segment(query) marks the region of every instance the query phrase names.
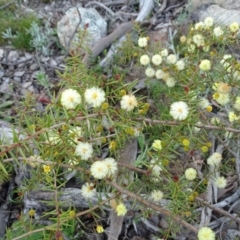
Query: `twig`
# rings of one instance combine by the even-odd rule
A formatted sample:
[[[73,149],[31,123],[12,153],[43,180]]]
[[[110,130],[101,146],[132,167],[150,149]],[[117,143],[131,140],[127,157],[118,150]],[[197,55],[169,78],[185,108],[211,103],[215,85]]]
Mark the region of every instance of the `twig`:
[[[181,6],[186,3],[185,2],[184,0],[183,2],[181,2],[177,4],[170,6],[167,8],[166,8],[164,12],[167,12],[174,8],[176,8]]]
[[[117,194],[115,194],[115,195],[105,200],[93,207],[89,209],[76,214],[75,218],[79,217],[83,215],[85,215],[92,212],[93,211],[97,209],[101,206],[105,204],[111,200],[115,198],[116,198]],[[45,227],[38,229],[30,231],[29,232],[22,235],[18,237],[11,239],[14,240],[18,240],[26,237],[34,233],[41,232],[45,230],[51,230],[58,225],[56,223]],[[70,220],[67,218],[63,219],[61,219],[61,223],[64,223]]]
[[[10,66],[14,66],[24,63],[28,62],[32,60],[30,57],[29,59],[21,60],[23,61],[13,62],[9,62],[1,61],[0,63],[4,65]]]
[[[149,124],[160,124],[174,126],[174,125],[177,126],[182,124],[182,122],[172,121],[155,120],[144,118],[138,118],[134,120],[141,121],[142,121]],[[195,124],[192,126],[199,128],[215,130],[223,130],[235,133],[240,133],[240,130],[231,128],[229,127],[221,127],[213,125],[201,125]]]
[[[198,197],[195,199],[200,202],[202,204],[215,211],[223,215],[228,217],[232,220],[238,222],[236,223],[240,224],[240,219],[233,217],[230,213],[225,211],[210,204],[202,199]]]
[[[81,14],[79,11],[78,7],[76,7],[79,17],[79,21],[69,40],[67,44],[66,50],[65,57],[69,54],[69,50],[70,48],[71,42],[79,27],[82,21]]]
[[[162,13],[165,9],[167,5],[167,0],[164,0],[161,6],[158,10],[156,14],[158,14]]]
[[[109,8],[107,7],[103,4],[99,2],[93,1],[88,3],[84,6],[87,8],[91,5],[93,5],[94,4],[99,6],[106,10],[109,14],[110,13],[111,16],[112,14],[112,17],[115,17],[115,13]]]
[[[125,189],[120,186],[115,182],[107,180],[106,181],[106,182],[114,187],[123,194],[124,194],[137,200],[148,207],[153,209],[163,214],[167,215],[167,216],[172,218],[191,231],[195,233],[198,233],[198,230],[190,224],[186,222],[179,217],[178,216],[174,216],[172,213],[165,209],[148,201],[132,192],[129,191]]]

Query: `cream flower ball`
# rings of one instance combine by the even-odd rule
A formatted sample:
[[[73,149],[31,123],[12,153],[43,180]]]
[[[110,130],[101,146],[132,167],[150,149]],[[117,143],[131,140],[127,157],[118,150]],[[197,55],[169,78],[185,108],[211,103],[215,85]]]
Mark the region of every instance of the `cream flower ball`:
[[[204,44],[204,39],[202,35],[198,34],[197,34],[193,36],[193,42],[199,47],[200,46],[204,46],[205,42]]]
[[[153,55],[152,59],[152,63],[155,65],[160,65],[162,63],[162,59],[161,55],[157,54]]]
[[[176,65],[176,68],[180,71],[184,69],[185,68],[185,64],[183,60],[178,60],[175,65]]]
[[[201,70],[205,71],[209,71],[211,68],[211,62],[209,60],[205,59],[201,61],[199,67]]]
[[[230,101],[230,97],[229,93],[225,94],[219,94],[218,98],[216,99],[216,103],[217,102],[221,105],[225,105]]]
[[[108,158],[104,159],[104,161],[107,167],[108,171],[108,176],[114,175],[118,169],[116,160],[113,158]]]
[[[188,180],[194,180],[197,176],[197,171],[193,168],[189,168],[185,170],[185,178]]]
[[[148,55],[142,55],[140,58],[140,64],[144,66],[148,65],[150,63],[150,59]]]
[[[158,69],[155,73],[156,78],[158,79],[162,79],[164,75],[164,71],[160,69]]]
[[[171,54],[167,56],[167,63],[171,64],[175,64],[177,60],[177,56],[175,54]]]
[[[219,165],[222,159],[222,155],[220,153],[216,152],[214,152],[207,160],[207,164],[210,165],[214,166],[215,165]]]
[[[229,27],[231,32],[237,32],[239,29],[239,24],[236,22],[234,22],[230,24]]]
[[[205,27],[209,27],[213,26],[214,20],[212,17],[206,17],[204,21],[204,25]]]
[[[81,96],[75,89],[67,89],[63,91],[61,95],[61,101],[60,99],[62,106],[63,106],[67,109],[75,109],[81,102],[82,101]]]
[[[217,187],[220,188],[225,188],[227,185],[227,181],[225,177],[217,177],[214,182]]]
[[[197,234],[198,237],[198,240],[215,240],[215,234],[211,229],[207,227],[205,227],[201,228],[198,232],[198,236]]]
[[[171,88],[172,87],[174,87],[176,82],[174,78],[172,77],[170,77],[165,80],[166,81],[166,85]]]
[[[162,200],[164,195],[162,191],[158,190],[154,190],[151,192],[151,196],[150,196],[152,201],[158,203],[162,201],[160,200]]]
[[[187,117],[189,112],[189,108],[187,104],[185,102],[181,101],[177,102],[175,102],[171,105],[170,110],[170,115],[176,120],[185,120]]]
[[[85,142],[81,142],[76,146],[75,155],[80,156],[82,160],[87,160],[91,158],[93,154],[93,149],[92,144]]]
[[[162,49],[160,53],[162,57],[164,57],[168,56],[168,49],[163,49],[163,51]]]
[[[115,210],[118,216],[125,216],[126,212],[127,214],[127,209],[125,205],[123,203],[119,203],[116,207],[116,209]]]
[[[92,106],[94,107],[98,107],[102,105],[102,104],[105,100],[105,93],[101,88],[93,87],[92,88],[86,89],[85,94],[84,93],[86,103],[87,103]]]
[[[218,37],[222,36],[224,32],[223,31],[221,27],[219,25],[217,28],[216,26],[213,30],[214,35],[217,37]]]
[[[120,101],[121,108],[127,111],[131,111],[132,110],[136,107],[137,107],[138,103],[136,97],[134,95],[130,94],[131,95],[124,95],[122,98],[121,103]]]
[[[94,184],[92,183],[84,183],[86,184],[82,185],[81,191],[82,195],[85,199],[89,199],[93,198],[96,194],[96,189],[94,188]]]
[[[194,30],[199,30],[203,29],[204,25],[205,24],[201,21],[197,23],[196,23],[194,27],[196,29]]]
[[[138,40],[138,46],[141,47],[146,47],[148,42],[148,39],[145,37],[140,37]]]
[[[237,96],[234,103],[234,106],[233,106],[236,110],[240,111],[240,97],[238,96]]]
[[[98,161],[94,162],[91,166],[90,171],[92,176],[97,179],[101,179],[105,178],[108,174],[108,166],[107,166],[105,161]]]
[[[155,70],[153,68],[149,67],[145,70],[145,73],[147,77],[151,77],[155,76]]]

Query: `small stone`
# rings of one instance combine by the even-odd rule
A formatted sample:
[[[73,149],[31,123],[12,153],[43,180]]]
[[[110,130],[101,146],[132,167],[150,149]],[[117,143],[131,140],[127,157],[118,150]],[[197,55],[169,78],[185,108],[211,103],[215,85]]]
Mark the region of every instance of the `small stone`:
[[[46,63],[48,60],[49,62],[49,59],[51,58],[42,56],[41,55],[40,60],[42,63]]]
[[[24,75],[25,71],[16,71],[14,74],[15,77],[22,77]]]
[[[27,88],[30,92],[35,93],[35,89],[34,89],[33,85],[31,85],[28,87]]]
[[[28,68],[32,71],[34,71],[40,68],[39,67],[36,63],[34,63]]]
[[[33,58],[32,54],[26,52],[25,54],[25,58],[28,59],[32,59]]]
[[[13,80],[16,82],[20,83],[21,81],[21,77],[13,77]]]
[[[1,60],[4,56],[4,50],[0,48],[0,58]]]
[[[1,79],[4,75],[4,71],[0,70],[0,77]]]
[[[8,61],[12,62],[17,60],[19,57],[19,53],[16,51],[10,51],[7,58],[8,58]]]
[[[63,62],[64,58],[64,56],[59,56],[55,58],[55,60],[58,64]]]
[[[32,86],[32,82],[25,82],[22,84],[22,88],[28,88],[31,84]]]
[[[57,64],[55,60],[54,59],[50,59],[50,62],[49,62],[51,66],[57,66]]]

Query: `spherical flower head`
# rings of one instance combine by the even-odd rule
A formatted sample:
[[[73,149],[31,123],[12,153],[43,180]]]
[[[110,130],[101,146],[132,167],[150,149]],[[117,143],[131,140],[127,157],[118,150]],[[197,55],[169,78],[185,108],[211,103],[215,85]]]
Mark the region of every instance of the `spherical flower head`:
[[[221,82],[217,84],[216,91],[220,94],[226,94],[231,92],[232,88],[228,83]]]
[[[148,65],[150,63],[150,59],[148,55],[142,55],[140,58],[140,64],[144,66]]]
[[[162,63],[162,59],[161,55],[157,54],[153,55],[152,59],[152,63],[155,65],[160,65]]]
[[[170,110],[170,114],[175,120],[179,120],[181,121],[186,119],[189,113],[189,109],[188,105],[184,102],[182,101],[178,101],[180,102],[175,102],[171,105]]]
[[[152,147],[155,151],[159,151],[162,150],[162,145],[160,140],[154,140],[153,144],[152,142]]]
[[[238,96],[237,96],[234,103],[234,108],[239,111],[240,111],[240,97]]]
[[[211,229],[207,227],[205,227],[201,228],[198,232],[198,236],[197,234],[198,237],[198,240],[215,240],[215,234]]]
[[[201,98],[199,102],[198,101],[198,106],[202,109],[206,109],[210,104],[209,100],[205,98]]]
[[[229,121],[232,122],[233,122],[239,119],[239,117],[232,111],[231,110],[228,114]]]
[[[30,209],[28,213],[28,214],[30,217],[34,217],[36,211],[34,209]]]
[[[80,156],[82,160],[87,160],[91,158],[93,154],[93,149],[92,144],[85,142],[81,142],[76,146],[75,155]]]
[[[196,31],[197,30],[202,30],[204,26],[204,24],[201,20],[200,22],[196,23],[194,27]]]
[[[184,35],[180,37],[180,41],[181,43],[185,43],[187,39],[186,36],[185,37]]]
[[[94,184],[92,183],[84,183],[86,184],[82,185],[81,191],[82,195],[85,199],[89,199],[93,198],[96,194],[96,189],[94,188]]]
[[[168,55],[168,49],[163,49],[163,51],[162,49],[160,53],[162,57],[167,57]]]
[[[166,81],[166,85],[171,88],[172,87],[174,87],[176,82],[174,78],[172,77],[170,77],[165,80]]]
[[[138,46],[141,47],[146,47],[148,42],[148,39],[145,37],[140,37],[138,40]]]
[[[199,67],[201,70],[205,71],[209,71],[211,68],[211,62],[209,60],[205,59],[201,61]]]
[[[163,71],[159,69],[159,71],[158,69],[155,73],[156,78],[158,79],[162,79],[164,75],[164,71]]]
[[[205,27],[209,27],[213,26],[214,20],[212,17],[206,17],[204,21],[204,25]]]
[[[149,67],[145,70],[145,73],[148,78],[149,77],[153,77],[155,74],[155,70],[153,68]]]
[[[84,95],[85,97],[85,101],[90,105],[94,107],[98,107],[102,105],[102,104],[105,100],[105,93],[101,88],[93,87],[91,88],[90,88],[86,90]]]
[[[207,160],[207,164],[209,165],[216,166],[214,165],[218,166],[220,163],[222,159],[222,155],[220,153],[216,152],[212,154]]]
[[[131,111],[132,110],[136,107],[137,107],[138,103],[136,97],[134,95],[130,94],[131,95],[127,95],[123,96],[121,102],[120,101],[121,108],[127,111]]]
[[[175,65],[176,65],[176,68],[180,71],[184,69],[185,68],[185,64],[183,60],[178,60]]]
[[[97,225],[96,229],[97,233],[103,233],[104,231],[104,230],[103,226],[99,225]]]
[[[45,165],[44,163],[43,167],[43,171],[48,174],[51,170],[51,167],[49,165]]]
[[[108,176],[111,176],[115,174],[118,168],[117,167],[117,163],[115,159],[111,158],[107,158],[105,159],[104,160],[104,161],[107,167],[108,171]]]
[[[102,161],[98,161],[94,162],[91,166],[90,171],[92,176],[97,179],[102,179],[106,177],[108,173],[108,168],[106,164],[106,162]]]
[[[192,181],[190,180],[194,180],[197,176],[197,171],[193,168],[189,168],[185,170],[185,177],[186,179]]]
[[[127,213],[127,209],[125,205],[123,203],[119,203],[116,208],[115,210],[118,216],[123,216]]]
[[[175,54],[171,54],[167,56],[167,63],[171,64],[175,64],[177,61],[177,56]]]
[[[151,169],[153,175],[158,176],[159,174],[162,170],[162,166],[160,162],[159,163],[158,159],[152,159],[150,162],[150,166],[149,166]]]
[[[197,34],[193,36],[193,42],[199,47],[200,46],[204,46],[204,39],[202,35],[201,34]]]
[[[217,37],[218,37],[222,36],[224,32],[223,31],[219,25],[217,28],[216,26],[213,30],[214,35]]]
[[[238,31],[239,29],[239,24],[236,22],[234,22],[230,24],[229,27],[230,31],[234,33]]]
[[[67,89],[63,91],[61,95],[61,102],[62,106],[63,106],[67,109],[75,109],[81,102],[82,101],[81,96],[75,89]]]
[[[227,185],[227,181],[225,177],[217,177],[214,182],[217,187],[220,188],[225,188]]]
[[[162,201],[160,200],[162,200],[164,195],[162,191],[158,190],[153,190],[151,193],[151,199],[152,201],[158,203]]]
[[[216,99],[215,99],[219,104],[223,106],[227,104],[228,102],[229,104],[230,99],[230,95],[228,94],[218,94],[218,98]]]

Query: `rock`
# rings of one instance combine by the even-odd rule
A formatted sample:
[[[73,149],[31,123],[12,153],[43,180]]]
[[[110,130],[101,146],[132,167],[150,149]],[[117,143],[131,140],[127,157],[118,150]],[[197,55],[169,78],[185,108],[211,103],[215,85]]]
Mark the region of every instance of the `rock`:
[[[4,75],[4,71],[0,70],[0,77],[1,79]]]
[[[36,63],[34,63],[28,68],[32,71],[34,71],[40,68],[39,67]]]
[[[215,23],[226,26],[231,24],[231,23],[236,21],[237,22],[240,24],[240,10],[228,10],[221,7],[217,5],[211,5],[205,10],[199,11],[199,20],[203,20],[207,17],[209,16],[213,17]]]
[[[4,51],[1,47],[0,49],[0,59],[2,59],[4,55]]]
[[[8,61],[12,62],[17,60],[19,58],[19,54],[18,51],[10,51],[7,58],[8,60]]]
[[[28,59],[32,59],[33,58],[32,54],[26,52],[25,54],[25,58]]]
[[[24,75],[25,71],[16,71],[14,74],[15,77],[22,77]]]
[[[16,82],[20,83],[21,81],[21,77],[13,77],[13,80]]]
[[[27,88],[32,85],[32,82],[25,82],[22,84],[22,88]]]
[[[54,59],[50,59],[49,64],[52,66],[57,66],[57,64],[55,60]]]
[[[75,31],[79,23],[79,30],[84,31],[84,29],[87,29],[87,35],[84,40],[84,44],[91,48],[98,42],[98,40],[105,36],[107,32],[107,23],[100,15],[96,10],[91,8],[87,9],[81,7],[75,8],[75,7],[69,9],[66,13],[64,17],[57,23],[57,33],[61,44],[68,50],[69,45],[69,41],[72,39],[70,46],[70,49],[74,49],[75,47],[73,43],[79,43],[78,34],[75,33],[74,37],[72,38],[73,33],[79,31]],[[79,16],[78,9],[80,13],[81,18],[79,21]]]

